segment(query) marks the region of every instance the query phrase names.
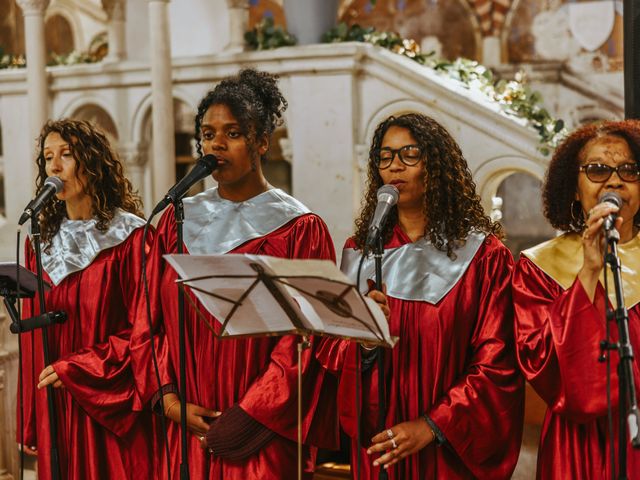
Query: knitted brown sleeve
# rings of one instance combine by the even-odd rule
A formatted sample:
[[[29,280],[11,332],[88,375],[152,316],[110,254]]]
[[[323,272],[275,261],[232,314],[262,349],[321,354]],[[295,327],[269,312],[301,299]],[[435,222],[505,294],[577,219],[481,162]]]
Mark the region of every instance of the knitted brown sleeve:
[[[235,461],[242,460],[256,453],[275,437],[277,434],[255,420],[237,405],[234,405],[212,422],[206,435],[206,444],[215,456],[226,460]]]

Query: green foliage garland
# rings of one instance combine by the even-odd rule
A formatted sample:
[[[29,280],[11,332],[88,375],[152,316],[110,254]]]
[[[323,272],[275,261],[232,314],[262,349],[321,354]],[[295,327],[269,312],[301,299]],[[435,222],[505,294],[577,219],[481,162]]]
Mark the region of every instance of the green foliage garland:
[[[249,47],[254,50],[264,50],[273,49],[286,46],[292,46],[297,43],[297,39],[292,35],[280,26],[275,26],[272,17],[264,17],[252,30],[245,32],[244,38]]]

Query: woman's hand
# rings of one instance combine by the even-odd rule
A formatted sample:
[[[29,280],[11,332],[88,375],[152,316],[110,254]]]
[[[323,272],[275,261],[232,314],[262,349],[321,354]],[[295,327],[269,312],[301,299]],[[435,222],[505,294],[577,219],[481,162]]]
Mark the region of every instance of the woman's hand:
[[[208,409],[191,403],[187,403],[187,415],[186,422],[188,430],[197,435],[201,442],[209,427],[208,418],[215,418],[221,415],[221,412]],[[177,423],[181,423],[180,401],[179,397],[174,393],[164,395],[163,400],[165,411],[165,416]]]
[[[602,226],[606,217],[612,213],[618,212],[619,208],[608,202],[604,202],[597,205],[588,212],[585,228],[582,235],[583,253],[583,265],[578,274],[579,279],[591,301],[593,301],[599,277],[604,265],[604,255],[606,244]],[[620,229],[623,221],[623,217],[618,217],[615,224],[615,228]]]
[[[29,456],[37,456],[38,454],[37,447],[33,446],[32,447],[26,446],[24,446],[23,449],[24,449],[24,453]],[[19,452],[21,448],[21,446],[19,443],[18,446]]]
[[[389,310],[386,294],[387,289],[386,284],[382,284],[382,291],[376,290],[374,288],[374,283],[369,280],[369,286],[370,290],[367,294],[367,296],[376,302],[380,307],[384,314],[387,321],[389,321],[390,315],[390,308]]]
[[[64,386],[62,382],[59,378],[52,365],[49,365],[43,369],[39,376],[39,382],[36,388],[41,389],[51,384],[55,388],[59,388]]]
[[[424,418],[417,418],[419,419],[398,424],[378,434],[372,438],[372,445],[366,452],[371,455],[378,452],[387,452],[373,462],[374,466],[383,466],[385,469],[402,459],[419,451],[431,443],[435,438],[432,430]]]

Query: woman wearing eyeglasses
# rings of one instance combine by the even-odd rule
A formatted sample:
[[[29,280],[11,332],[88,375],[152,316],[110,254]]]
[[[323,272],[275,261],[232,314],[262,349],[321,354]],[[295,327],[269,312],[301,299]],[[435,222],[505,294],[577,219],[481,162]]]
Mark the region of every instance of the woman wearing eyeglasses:
[[[640,217],[640,121],[622,121],[587,125],[573,132],[557,149],[550,163],[543,193],[545,215],[553,227],[567,233],[523,252],[514,274],[513,285],[516,339],[519,364],[526,377],[548,406],[543,426],[538,455],[538,479],[598,479],[615,478],[611,457],[617,459],[619,418],[618,407],[617,353],[612,354],[611,403],[613,410],[613,432],[609,428],[607,418],[607,365],[598,361],[601,341],[606,338],[605,304],[607,300],[603,286],[603,221],[610,214],[618,214],[615,226],[620,234],[619,251],[626,305],[629,310],[630,341],[636,352],[640,349],[640,285],[636,282],[640,271],[640,240],[638,236]],[[640,479],[640,452],[627,447],[629,479]],[[623,201],[620,209],[608,203],[598,203],[604,192],[617,192]],[[612,342],[617,341],[617,327],[611,322]],[[640,384],[637,362],[633,368],[636,386]],[[609,285],[613,290],[613,281],[609,274]],[[611,439],[615,445],[614,453],[610,447]]]
[[[363,209],[356,223],[356,234],[346,242],[341,267],[354,281],[370,221],[376,206],[376,191],[384,184],[393,184],[399,189],[399,199],[383,229],[385,252],[382,268],[386,294],[375,290],[368,294],[390,311],[390,332],[400,339],[393,349],[381,351],[363,349],[362,404],[363,449],[361,453],[363,478],[376,479],[381,465],[388,469],[391,479],[480,478],[510,478],[517,460],[521,439],[523,407],[523,381],[517,369],[513,347],[510,283],[512,256],[500,241],[501,228],[484,213],[465,159],[457,143],[443,127],[431,118],[416,113],[386,119],[377,128],[370,151],[369,180]],[[355,440],[356,430],[354,364],[358,346],[352,346],[341,380],[341,414],[344,427]],[[384,353],[387,409],[384,429],[377,428],[378,373],[374,358]],[[373,259],[369,258],[364,264],[361,285],[373,277]],[[356,470],[357,456],[352,464]]]

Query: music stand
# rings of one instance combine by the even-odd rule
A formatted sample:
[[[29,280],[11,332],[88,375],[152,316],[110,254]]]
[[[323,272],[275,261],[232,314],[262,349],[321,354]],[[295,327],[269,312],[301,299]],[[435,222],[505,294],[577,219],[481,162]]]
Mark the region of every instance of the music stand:
[[[211,315],[222,322],[219,332],[195,307],[194,309],[214,335],[219,338],[255,337],[294,334],[299,335],[298,353],[298,478],[302,478],[302,372],[301,359],[302,351],[309,347],[308,335],[321,335],[391,347],[396,344],[397,338],[391,337],[384,314],[373,300],[363,296],[333,262],[328,260],[295,260],[247,254],[228,254],[224,255],[165,255],[164,257],[177,273],[179,286],[189,288]]]

